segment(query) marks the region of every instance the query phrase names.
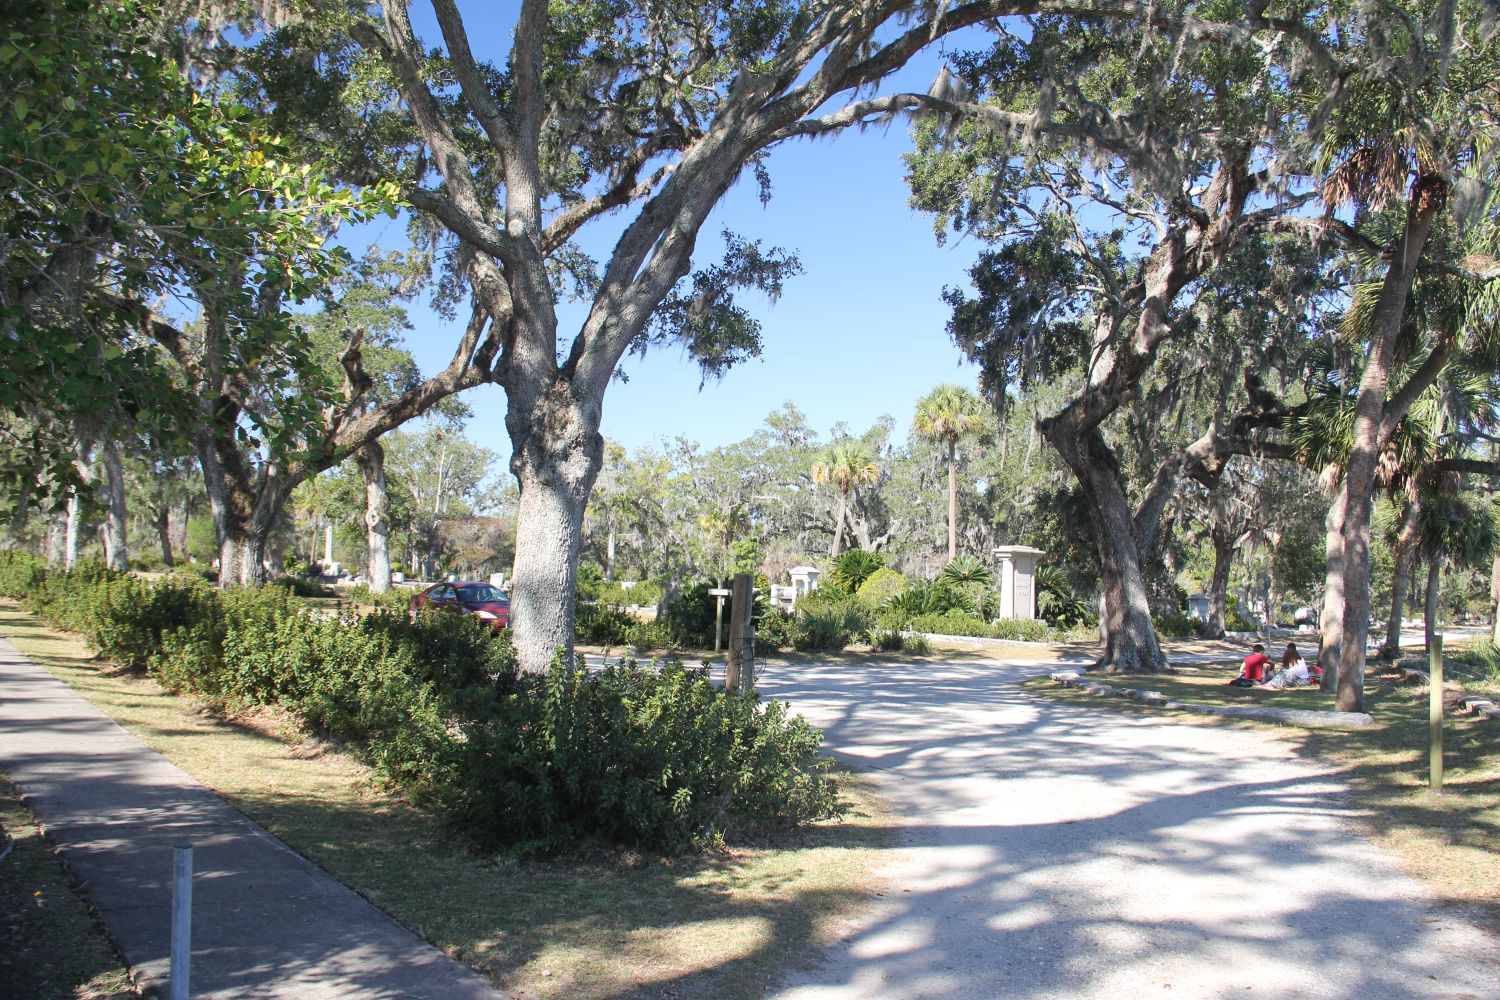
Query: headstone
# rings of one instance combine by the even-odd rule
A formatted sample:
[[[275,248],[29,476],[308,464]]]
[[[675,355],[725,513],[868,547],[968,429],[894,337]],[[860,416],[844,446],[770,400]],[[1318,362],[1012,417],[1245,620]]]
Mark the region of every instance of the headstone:
[[[1188,612],[1189,616],[1205,623],[1209,620],[1211,609],[1211,599],[1205,594],[1195,594],[1188,597]]]
[[[391,574],[392,583],[405,583],[405,573],[397,571]]]
[[[800,597],[818,588],[820,572],[817,568],[810,566],[797,566],[789,570],[795,597]]]
[[[1000,562],[999,582],[1000,592],[1000,619],[1035,619],[1036,613],[1035,575],[1038,561],[1046,551],[1026,546],[999,546],[994,551]]]
[[[498,589],[504,590],[506,581],[504,574],[500,572],[496,572],[489,575],[488,581],[490,585]]]

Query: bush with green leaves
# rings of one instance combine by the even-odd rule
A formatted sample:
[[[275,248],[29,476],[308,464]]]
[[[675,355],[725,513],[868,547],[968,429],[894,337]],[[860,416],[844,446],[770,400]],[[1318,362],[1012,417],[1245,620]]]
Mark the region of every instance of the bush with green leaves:
[[[1153,618],[1153,625],[1160,636],[1168,638],[1201,637],[1205,634],[1205,624],[1201,619],[1180,612]]]
[[[152,583],[87,564],[72,573],[46,573],[28,597],[52,621],[80,629],[95,649],[122,662],[145,666],[166,686],[222,708],[275,705],[310,729],[334,735],[417,803],[436,805],[463,832],[481,844],[550,853],[588,839],[672,852],[713,844],[732,832],[765,831],[839,813],[838,787],[818,749],[820,734],[778,704],[765,705],[711,685],[705,674],[670,665],[657,672],[618,668],[597,676],[559,663],[546,678],[519,675],[508,633],[494,633],[473,616],[380,610],[360,617],[348,608],[335,616],[314,615],[286,588],[273,586],[218,592],[197,579],[169,578]],[[1,570],[20,580],[24,572],[10,559]]]
[[[12,550],[0,550],[0,595],[12,599],[22,599],[39,587],[49,572],[45,561],[28,553]]]
[[[589,839],[674,851],[718,844],[727,833],[767,831],[837,814],[841,808],[829,761],[818,754],[820,734],[777,702],[762,706],[752,697],[728,694],[708,681],[706,674],[671,663],[654,672],[629,666],[591,673],[557,662],[545,678],[524,677],[498,701],[495,719],[452,743],[454,773],[462,777],[441,789],[441,802],[464,829],[486,846],[509,845],[523,852],[549,853]]]
[[[836,591],[819,588],[799,599],[796,609],[797,620],[793,629],[792,644],[798,651],[840,651],[853,642],[865,640],[874,625],[874,614],[854,598]]]
[[[798,617],[796,613],[783,610],[779,608],[771,608],[755,621],[755,638],[758,647],[773,649],[785,649],[792,647],[795,640]]]
[[[857,590],[856,596],[860,603],[867,607],[878,608],[886,604],[907,589],[908,581],[901,573],[888,567],[881,567],[867,577]]]
[[[884,566],[884,560],[878,554],[857,548],[853,548],[845,551],[834,559],[824,582],[845,594],[856,594],[865,581]]]
[[[962,599],[946,582],[936,581],[914,581],[902,592],[889,600],[886,606],[910,619],[921,615],[941,614],[957,609],[962,609]]]
[[[956,609],[938,614],[919,615],[910,620],[911,631],[932,634],[990,638],[1014,641],[1046,641],[1053,638],[1052,632],[1044,621],[1037,619],[1002,619],[989,623],[976,616]]]
[[[632,628],[641,622],[625,611],[600,602],[578,603],[575,610],[575,634],[578,641],[589,644],[612,646],[625,643]]]

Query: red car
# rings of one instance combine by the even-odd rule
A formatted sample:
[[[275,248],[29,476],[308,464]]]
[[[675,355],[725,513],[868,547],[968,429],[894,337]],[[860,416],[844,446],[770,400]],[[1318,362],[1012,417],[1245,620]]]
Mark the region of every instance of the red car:
[[[414,613],[423,607],[440,608],[472,614],[484,621],[497,631],[508,627],[510,602],[506,594],[489,583],[472,581],[437,583],[412,596],[409,603],[410,609]]]

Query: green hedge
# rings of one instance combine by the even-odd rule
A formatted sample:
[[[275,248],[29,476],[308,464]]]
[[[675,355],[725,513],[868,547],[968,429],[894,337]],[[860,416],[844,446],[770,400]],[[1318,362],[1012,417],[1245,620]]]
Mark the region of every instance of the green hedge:
[[[1044,621],[1037,619],[1002,619],[991,623],[971,614],[956,609],[941,613],[919,615],[910,619],[909,628],[916,632],[946,635],[981,637],[1016,641],[1047,641],[1056,637],[1054,632]]]
[[[818,756],[819,733],[780,705],[725,693],[700,674],[671,665],[659,671],[617,669],[595,674],[558,662],[545,677],[519,674],[507,633],[496,635],[475,618],[428,611],[413,619],[402,610],[318,617],[282,586],[220,592],[195,579],[169,578],[153,584],[89,564],[69,573],[53,573],[13,554],[0,554],[0,593],[19,594],[48,622],[81,632],[90,646],[119,663],[147,670],[168,687],[220,707],[275,706],[295,716],[309,729],[337,736],[419,804],[432,804],[478,844],[550,853],[589,839],[672,852],[714,844],[733,832],[766,830],[839,814],[841,807],[829,761]]]

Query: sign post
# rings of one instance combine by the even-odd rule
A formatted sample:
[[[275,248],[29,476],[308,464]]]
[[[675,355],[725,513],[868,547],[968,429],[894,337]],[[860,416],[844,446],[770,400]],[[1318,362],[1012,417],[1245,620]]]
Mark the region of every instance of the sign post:
[[[723,588],[711,588],[707,593],[717,599],[714,652],[719,653],[722,647],[722,628],[724,604],[725,598],[731,595],[731,590]]]

